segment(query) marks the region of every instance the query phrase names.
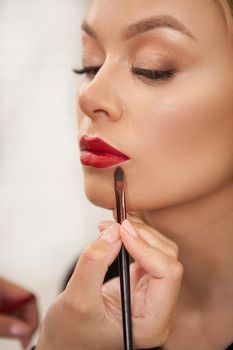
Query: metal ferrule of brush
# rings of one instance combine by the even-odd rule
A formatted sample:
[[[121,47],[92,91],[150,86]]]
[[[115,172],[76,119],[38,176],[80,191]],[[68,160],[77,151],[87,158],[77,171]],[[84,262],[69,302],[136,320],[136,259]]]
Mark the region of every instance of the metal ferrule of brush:
[[[126,214],[125,199],[125,192],[122,185],[122,188],[118,188],[118,189],[116,193],[117,211],[117,219],[118,223],[122,223],[126,218]]]

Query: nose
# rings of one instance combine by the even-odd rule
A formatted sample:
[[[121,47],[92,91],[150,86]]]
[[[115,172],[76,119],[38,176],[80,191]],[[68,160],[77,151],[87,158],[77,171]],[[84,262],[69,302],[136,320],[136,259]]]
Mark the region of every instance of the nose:
[[[109,120],[116,121],[122,117],[124,109],[123,107],[123,103],[121,100],[119,90],[121,87],[117,84],[116,79],[112,79],[112,74],[102,71],[103,66],[94,78],[82,86],[79,92],[78,102],[81,110],[85,115],[94,120],[98,118],[104,118]]]

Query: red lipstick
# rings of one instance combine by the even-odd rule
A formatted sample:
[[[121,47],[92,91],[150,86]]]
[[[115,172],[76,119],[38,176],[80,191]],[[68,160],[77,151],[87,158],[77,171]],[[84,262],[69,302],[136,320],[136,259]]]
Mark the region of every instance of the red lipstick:
[[[129,157],[125,155],[121,152],[111,146],[101,139],[97,137],[93,137],[83,136],[80,141],[80,145],[81,155],[80,159],[82,164],[88,166],[99,168],[105,168],[113,166],[122,163],[129,159]]]

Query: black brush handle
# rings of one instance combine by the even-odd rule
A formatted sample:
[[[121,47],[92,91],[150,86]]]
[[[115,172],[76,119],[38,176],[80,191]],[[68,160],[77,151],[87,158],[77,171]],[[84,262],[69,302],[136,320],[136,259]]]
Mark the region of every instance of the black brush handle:
[[[131,311],[130,291],[130,287],[129,260],[129,255],[124,246],[122,246],[121,250],[118,257],[119,273],[120,278],[121,296],[122,312],[123,324],[124,346],[125,350],[133,350],[132,338],[132,334]]]
[[[121,297],[122,313],[123,325],[124,347],[125,350],[133,350],[132,337],[131,309],[130,286],[129,260],[129,255],[123,244],[118,257],[119,272],[120,280]],[[120,191],[116,191],[116,197],[117,221],[121,224],[126,218],[126,214],[125,197],[124,190]]]

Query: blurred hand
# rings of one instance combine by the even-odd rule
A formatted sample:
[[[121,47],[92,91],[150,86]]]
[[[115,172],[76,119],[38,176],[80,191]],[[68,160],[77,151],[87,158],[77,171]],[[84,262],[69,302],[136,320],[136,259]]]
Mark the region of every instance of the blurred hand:
[[[38,312],[35,297],[29,301],[21,306],[19,306],[14,310],[6,312],[0,312],[0,337],[9,338],[16,338],[20,340],[24,349],[28,346],[31,337],[38,325]],[[31,294],[30,292],[17,285],[2,278],[0,278],[0,309],[13,303],[17,303],[28,298]]]
[[[118,255],[122,242],[135,261],[131,266],[131,286],[133,341],[135,348],[147,348],[159,346],[165,342],[169,333],[173,311],[176,304],[182,278],[182,267],[177,258],[177,248],[175,244],[154,229],[148,226],[139,218],[133,218],[124,221],[122,225],[109,221],[100,223],[101,235],[97,240],[84,250],[80,257],[75,270],[68,284],[66,289],[48,311],[42,328],[37,350],[94,350],[124,349],[123,340],[121,306],[119,279],[116,278],[102,286],[104,277],[108,267]]]

